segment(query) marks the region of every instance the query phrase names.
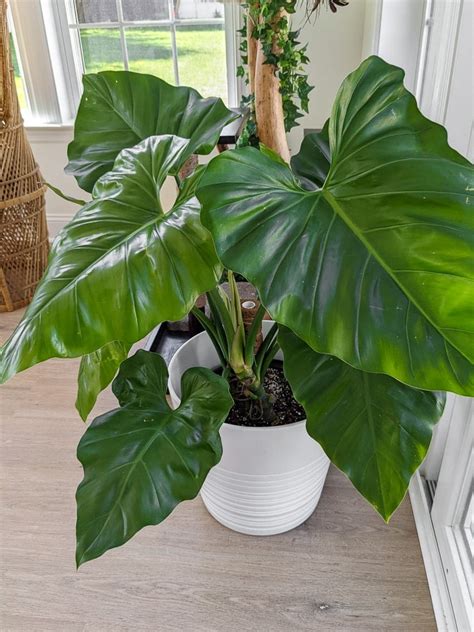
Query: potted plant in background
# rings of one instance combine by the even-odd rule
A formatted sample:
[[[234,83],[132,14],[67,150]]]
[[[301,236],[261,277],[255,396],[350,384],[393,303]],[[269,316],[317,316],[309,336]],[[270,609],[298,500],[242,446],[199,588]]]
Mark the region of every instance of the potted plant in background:
[[[77,448],[86,475],[78,490],[77,565],[127,541],[143,526],[161,522],[180,501],[194,497],[222,455],[220,432],[234,404],[228,385],[245,396],[248,409],[256,407],[263,421],[273,420],[275,402],[261,380],[280,346],[285,374],[295,398],[305,410],[308,454],[300,455],[285,438],[279,449],[290,460],[282,496],[291,488],[295,458],[311,481],[324,476],[328,464],[317,443],[387,521],[402,500],[410,479],[427,452],[433,427],[442,413],[446,390],[466,395],[474,394],[472,320],[473,166],[448,146],[445,129],[421,116],[413,96],[403,87],[403,72],[372,56],[343,82],[324,130],[308,135],[289,166],[278,146],[244,147],[222,153],[182,182],[178,172],[192,153],[210,153],[223,126],[235,116],[217,99],[202,99],[193,89],[172,87],[155,77],[126,72],[106,72],[84,77],[84,91],[69,152],[69,169],[93,198],[62,231],[53,245],[48,269],[25,316],[0,353],[1,381],[49,357],[81,357],[78,406],[85,417],[99,392],[120,368],[112,386],[120,406],[92,421]],[[159,355],[141,350],[126,360],[130,346],[163,320],[178,320],[191,311],[198,296],[206,291],[211,309],[209,316],[196,313],[206,331],[190,348],[201,366],[191,366],[184,353],[173,361],[170,390],[176,409],[166,403],[167,369]],[[204,495],[213,514],[233,515],[241,530],[242,502],[249,490],[225,480],[225,467],[206,486]],[[231,271],[240,273],[256,287],[261,304],[246,329]],[[287,504],[287,528],[305,517],[318,495],[311,485]],[[172,210],[163,212],[158,193],[167,174],[177,177],[179,192]],[[283,427],[247,428],[239,435],[263,436],[260,455],[265,449],[265,433],[286,432]],[[265,309],[277,325],[264,323],[266,338],[257,349],[258,330]],[[229,271],[230,297],[217,289],[224,267]],[[247,526],[254,528],[259,509],[246,502]],[[231,493],[221,502],[225,485]],[[220,360],[222,373],[212,370]]]

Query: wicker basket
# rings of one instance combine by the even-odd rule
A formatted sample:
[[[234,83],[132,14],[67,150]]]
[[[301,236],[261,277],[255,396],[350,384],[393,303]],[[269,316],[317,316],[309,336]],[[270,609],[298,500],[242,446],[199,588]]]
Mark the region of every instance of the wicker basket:
[[[49,247],[45,210],[45,187],[25,133],[15,86],[13,70],[10,58],[8,31],[6,17],[6,0],[0,0],[0,212],[0,312],[12,311],[28,304],[46,267]]]

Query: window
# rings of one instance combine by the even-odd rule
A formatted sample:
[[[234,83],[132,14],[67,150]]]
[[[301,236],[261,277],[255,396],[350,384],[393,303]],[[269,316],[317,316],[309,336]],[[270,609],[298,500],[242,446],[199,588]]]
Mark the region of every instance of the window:
[[[23,72],[21,68],[17,52],[17,49],[13,32],[11,30],[10,35],[10,46],[16,89],[21,110],[26,113],[28,109],[27,95],[26,94]]]
[[[28,116],[29,107],[28,102],[28,98],[25,86],[25,80],[18,53],[18,46],[16,42],[16,37],[11,16],[7,13],[8,21],[8,26],[10,33],[10,50],[13,68],[13,74],[15,78],[15,85],[19,103],[20,103],[20,108],[24,116]]]
[[[228,102],[224,6],[222,2],[211,0],[126,0],[103,0],[99,4],[93,0],[71,0],[69,14],[69,26],[72,37],[77,37],[81,56],[81,63],[86,72],[96,72],[106,69],[128,69],[138,72],[153,74],[175,85],[192,85],[205,96],[219,96]]]
[[[236,78],[238,55],[236,30],[239,26],[239,3],[229,3],[222,0],[99,0],[11,0],[12,23],[18,43],[15,55],[15,68],[19,93],[23,90],[25,107],[29,103],[32,118],[38,123],[69,123],[74,116],[81,93],[81,75],[85,72],[98,72],[102,70],[128,70],[155,75],[174,85],[187,85],[195,88],[204,96],[220,96],[229,106],[238,106],[241,91]],[[28,70],[22,79],[21,67]]]

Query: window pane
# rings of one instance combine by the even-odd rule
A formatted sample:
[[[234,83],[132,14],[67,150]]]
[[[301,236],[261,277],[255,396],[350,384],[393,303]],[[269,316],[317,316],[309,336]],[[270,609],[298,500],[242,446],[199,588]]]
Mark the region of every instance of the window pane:
[[[84,23],[109,22],[118,20],[116,0],[75,0],[78,23]]]
[[[19,63],[16,51],[12,34],[10,32],[10,48],[14,72],[15,84],[19,102],[20,108],[22,110],[26,110],[28,106],[27,105],[24,82]]]
[[[129,69],[136,72],[152,74],[172,84],[175,84],[170,27],[155,27],[151,28],[143,27],[138,28],[126,28],[126,39],[129,63]]]
[[[83,53],[84,65],[85,72],[98,72],[104,70],[124,70],[120,34],[119,29],[104,29],[98,28],[96,29],[84,29],[80,30],[80,34]]]
[[[123,17],[125,21],[139,21],[162,20],[169,20],[169,4],[168,0],[122,0],[122,5]],[[174,4],[176,4],[183,0],[172,0]],[[185,0],[185,2],[190,0]]]
[[[190,86],[196,89],[204,96],[220,96],[226,103],[228,99],[227,90],[225,34],[223,24],[215,25],[178,25],[176,34],[178,53],[178,64],[180,84]]]

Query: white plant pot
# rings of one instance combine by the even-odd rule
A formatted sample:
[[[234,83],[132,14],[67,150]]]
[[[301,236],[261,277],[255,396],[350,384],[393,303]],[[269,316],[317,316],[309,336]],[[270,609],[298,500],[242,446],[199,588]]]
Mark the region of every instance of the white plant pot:
[[[287,531],[301,524],[312,514],[318,503],[330,463],[322,448],[307,434],[304,421],[271,427],[245,427],[224,423],[220,432],[223,448],[223,458],[210,472],[201,490],[201,496],[208,511],[220,523],[238,532],[253,535],[272,535]],[[169,366],[169,389],[173,406],[179,406],[181,376],[189,368],[198,366],[212,368],[219,366],[218,356],[206,332],[202,332],[186,342],[174,355]],[[272,321],[263,321],[263,335],[269,331]],[[283,359],[280,351],[276,359]]]

